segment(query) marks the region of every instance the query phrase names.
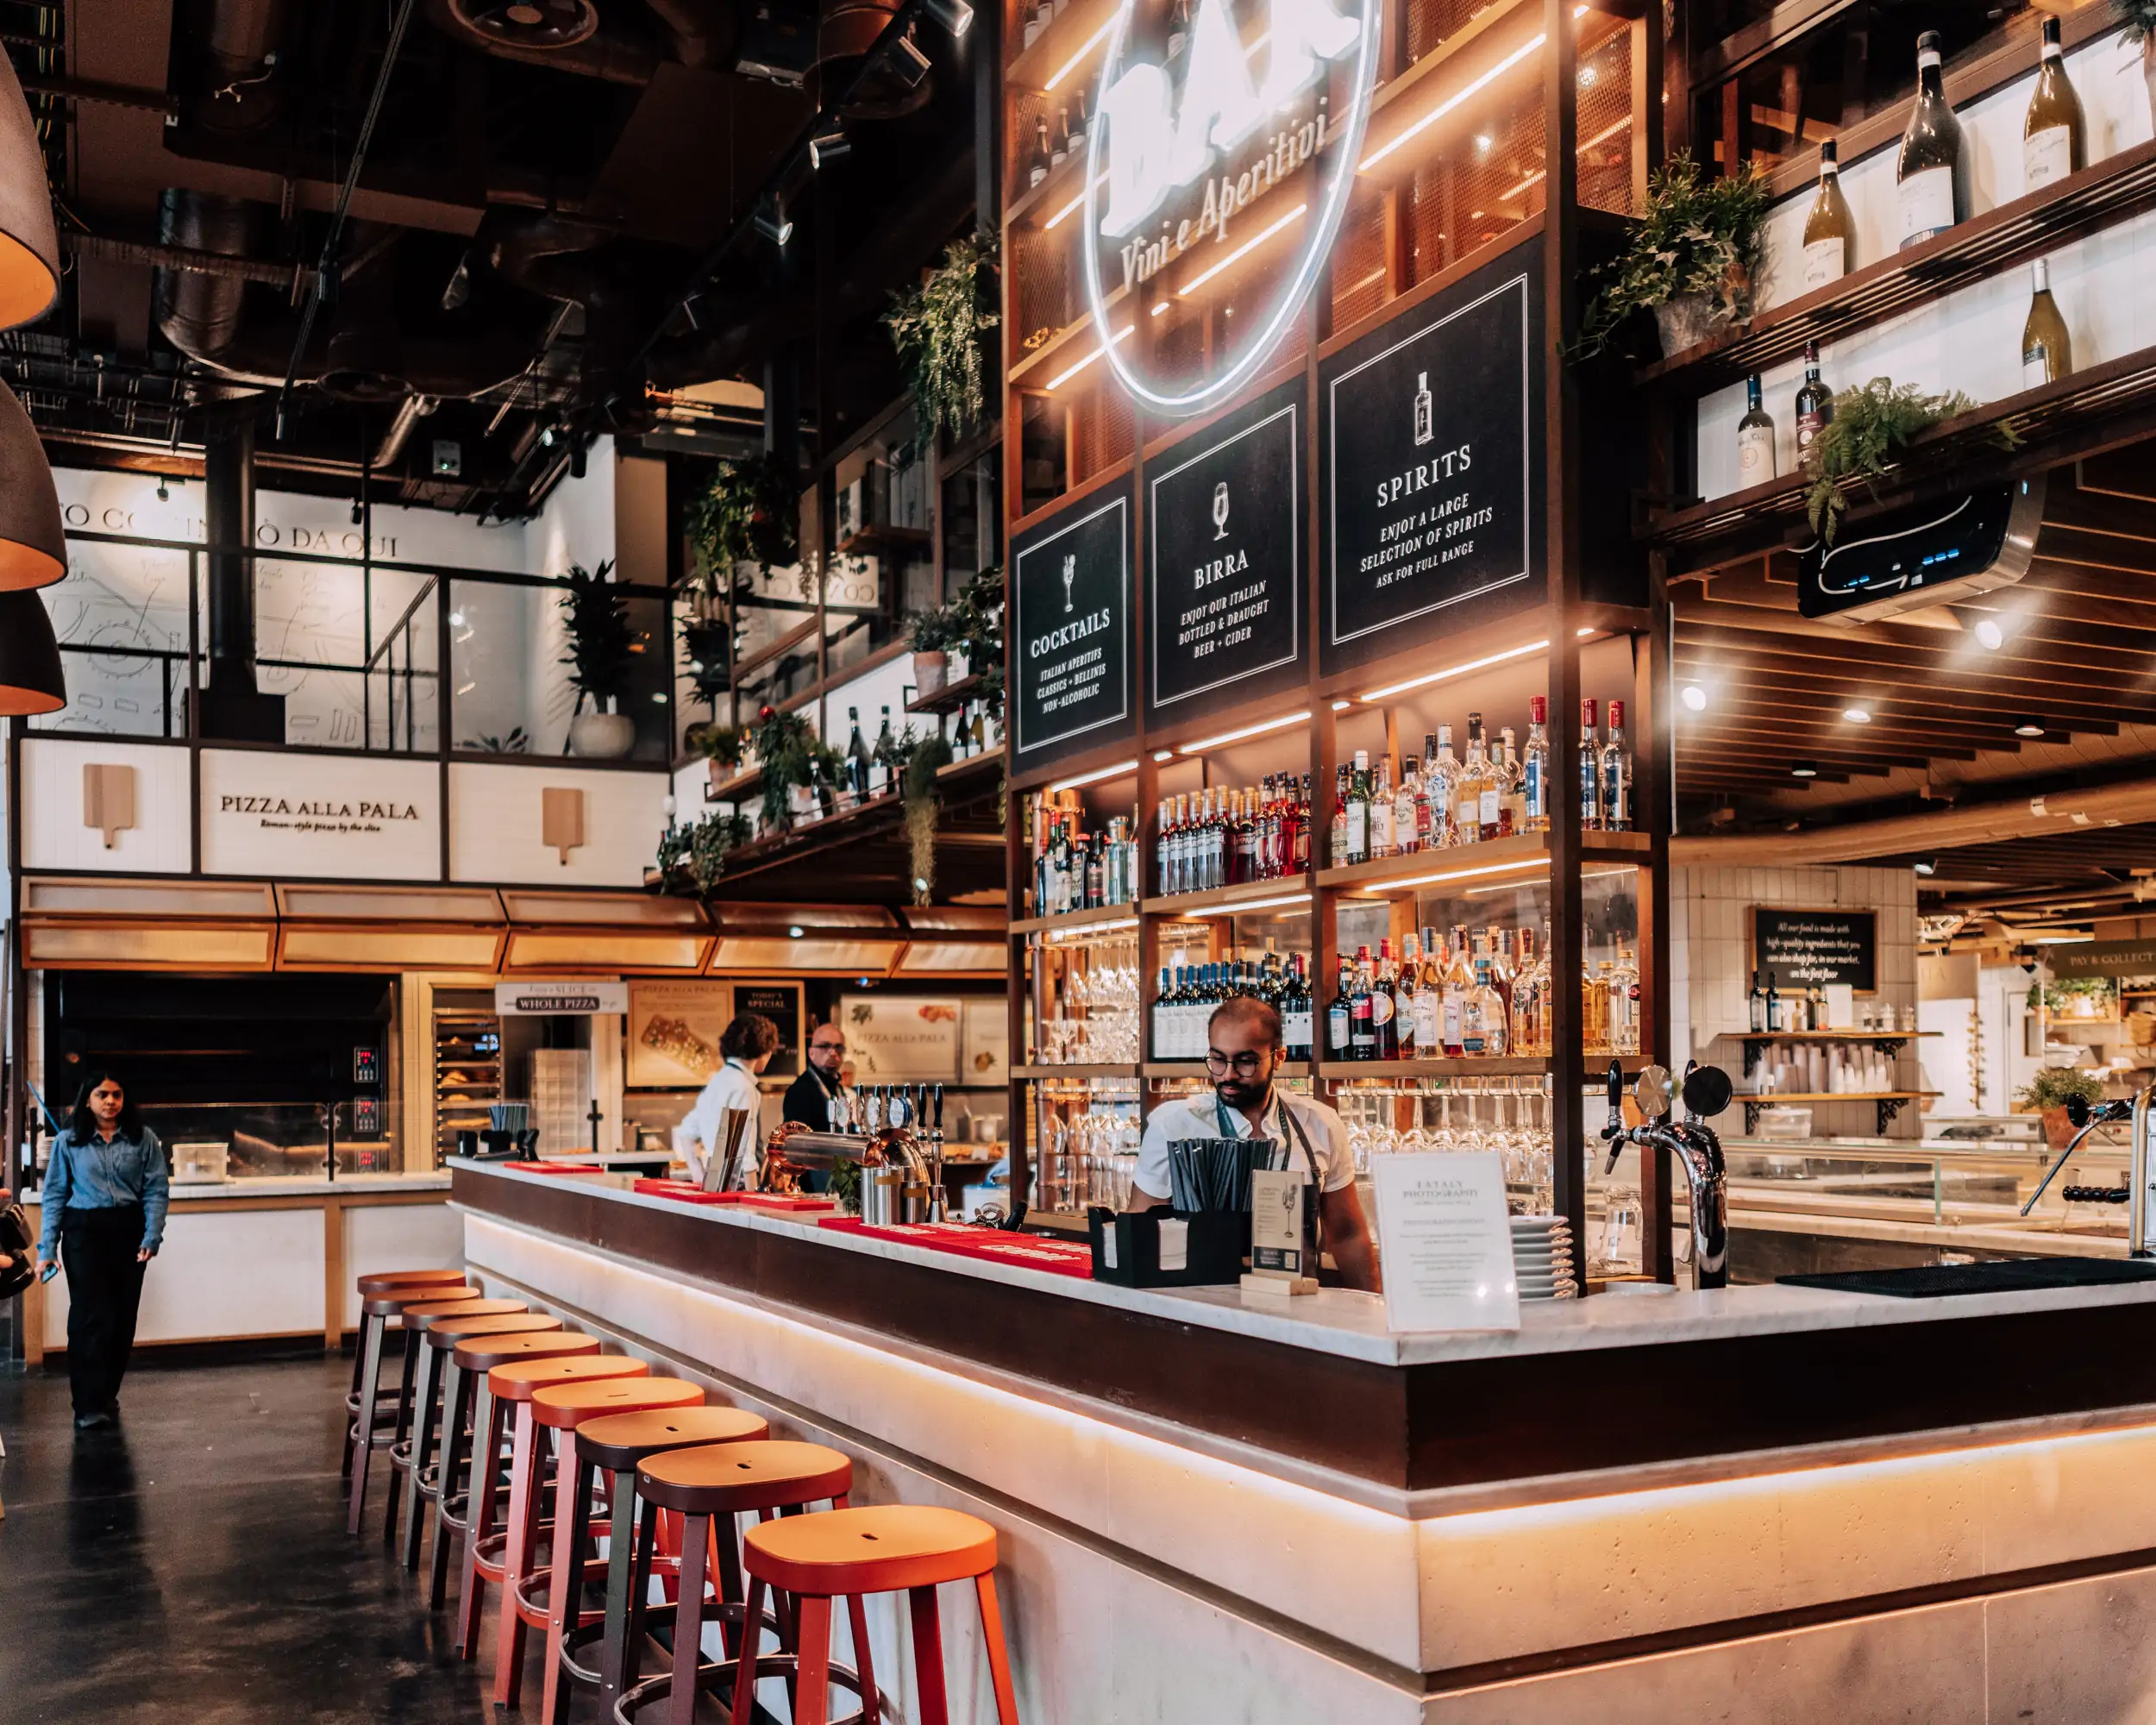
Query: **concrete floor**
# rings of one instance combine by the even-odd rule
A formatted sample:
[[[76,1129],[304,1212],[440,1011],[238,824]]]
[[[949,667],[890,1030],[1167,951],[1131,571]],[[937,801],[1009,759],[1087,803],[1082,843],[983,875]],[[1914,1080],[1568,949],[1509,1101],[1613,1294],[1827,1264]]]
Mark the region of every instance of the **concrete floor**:
[[[383,1551],[374,1491],[364,1540],[345,1537],[338,1427],[350,1361],[335,1358],[160,1369],[154,1352],[138,1353],[122,1392],[122,1429],[76,1438],[64,1374],[0,1375],[0,1709],[10,1725],[49,1722],[399,1722],[401,1725],[504,1721],[487,1697],[491,1648],[472,1666],[454,1657],[449,1613],[429,1619],[417,1584]],[[526,1680],[525,1720],[539,1713],[536,1654]],[[579,1722],[598,1716],[595,1701],[577,1708]]]

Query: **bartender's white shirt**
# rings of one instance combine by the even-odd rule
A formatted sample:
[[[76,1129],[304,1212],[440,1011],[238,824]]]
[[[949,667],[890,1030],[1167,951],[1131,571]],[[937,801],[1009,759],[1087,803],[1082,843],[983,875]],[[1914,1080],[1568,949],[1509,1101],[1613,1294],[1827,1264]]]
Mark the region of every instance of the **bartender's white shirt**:
[[[685,1157],[692,1181],[702,1181],[709,1156],[723,1145],[722,1118],[726,1110],[743,1110],[750,1115],[736,1170],[736,1189],[748,1187],[761,1159],[763,1138],[761,1126],[761,1094],[755,1075],[745,1064],[730,1057],[703,1089],[682,1124],[677,1137],[677,1147]]]
[[[1265,1137],[1287,1143],[1289,1170],[1307,1170],[1301,1140],[1278,1117],[1282,1107],[1290,1107],[1319,1162],[1317,1178],[1322,1192],[1332,1193],[1353,1185],[1356,1176],[1344,1120],[1331,1107],[1300,1095],[1290,1097],[1275,1088],[1271,1102],[1256,1129],[1238,1109],[1225,1109],[1232,1137]],[[1155,1199],[1168,1199],[1171,1195],[1169,1145],[1177,1139],[1220,1137],[1214,1095],[1209,1092],[1168,1101],[1154,1110],[1145,1123],[1133,1184]]]

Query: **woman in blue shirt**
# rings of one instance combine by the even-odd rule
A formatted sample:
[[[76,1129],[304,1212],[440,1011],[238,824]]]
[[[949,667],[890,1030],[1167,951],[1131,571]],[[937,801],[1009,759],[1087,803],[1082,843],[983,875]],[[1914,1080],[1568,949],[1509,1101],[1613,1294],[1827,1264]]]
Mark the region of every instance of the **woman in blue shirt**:
[[[66,1266],[69,1289],[68,1358],[77,1430],[85,1431],[115,1423],[119,1388],[132,1350],[145,1266],[160,1248],[168,1201],[168,1174],[160,1142],[144,1125],[116,1076],[97,1070],[83,1084],[68,1126],[55,1139],[41,1192],[41,1273],[56,1262]]]

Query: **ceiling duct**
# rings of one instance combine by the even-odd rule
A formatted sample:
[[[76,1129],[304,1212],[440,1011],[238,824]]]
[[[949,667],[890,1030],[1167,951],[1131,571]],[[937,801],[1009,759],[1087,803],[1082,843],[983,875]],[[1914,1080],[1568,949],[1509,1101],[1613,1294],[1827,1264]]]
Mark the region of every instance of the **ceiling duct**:
[[[515,40],[508,28],[498,32],[481,21],[500,12],[502,26],[513,24],[508,13],[544,11],[541,4],[486,7],[475,0],[425,0],[428,21],[448,36],[495,57],[616,83],[641,86],[649,83],[656,72],[660,57],[648,46],[596,28],[596,13],[592,14],[593,30],[580,39],[539,46],[529,40]],[[540,21],[525,28],[527,36]]]
[[[466,28],[498,45],[548,52],[576,46],[592,37],[599,28],[599,15],[591,0],[450,0],[451,12]]]
[[[213,0],[200,85],[186,103],[188,119],[203,129],[230,135],[258,133],[282,117],[285,104],[280,51],[286,16],[285,0]]]

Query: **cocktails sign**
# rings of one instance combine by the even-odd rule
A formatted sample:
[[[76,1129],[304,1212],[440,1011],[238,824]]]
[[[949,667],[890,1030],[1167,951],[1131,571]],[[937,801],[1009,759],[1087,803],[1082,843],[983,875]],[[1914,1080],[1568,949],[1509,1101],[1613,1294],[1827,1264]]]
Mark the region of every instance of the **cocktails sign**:
[[[1256,0],[1265,13],[1240,18],[1235,0],[1200,0],[1186,40],[1140,22],[1138,0],[1125,0],[1105,56],[1093,146],[1106,171],[1090,173],[1085,196],[1084,277],[1097,338],[1120,382],[1136,398],[1163,414],[1194,415],[1223,400],[1250,380],[1280,342],[1309,294],[1339,225],[1356,169],[1376,60],[1382,0],[1363,0],[1355,13],[1337,12],[1329,0]],[[1243,258],[1300,227],[1261,304],[1236,306],[1235,332],[1202,376],[1180,375],[1148,358],[1149,342],[1127,341],[1138,324],[1194,294]],[[1344,94],[1334,100],[1335,72],[1345,74]]]

